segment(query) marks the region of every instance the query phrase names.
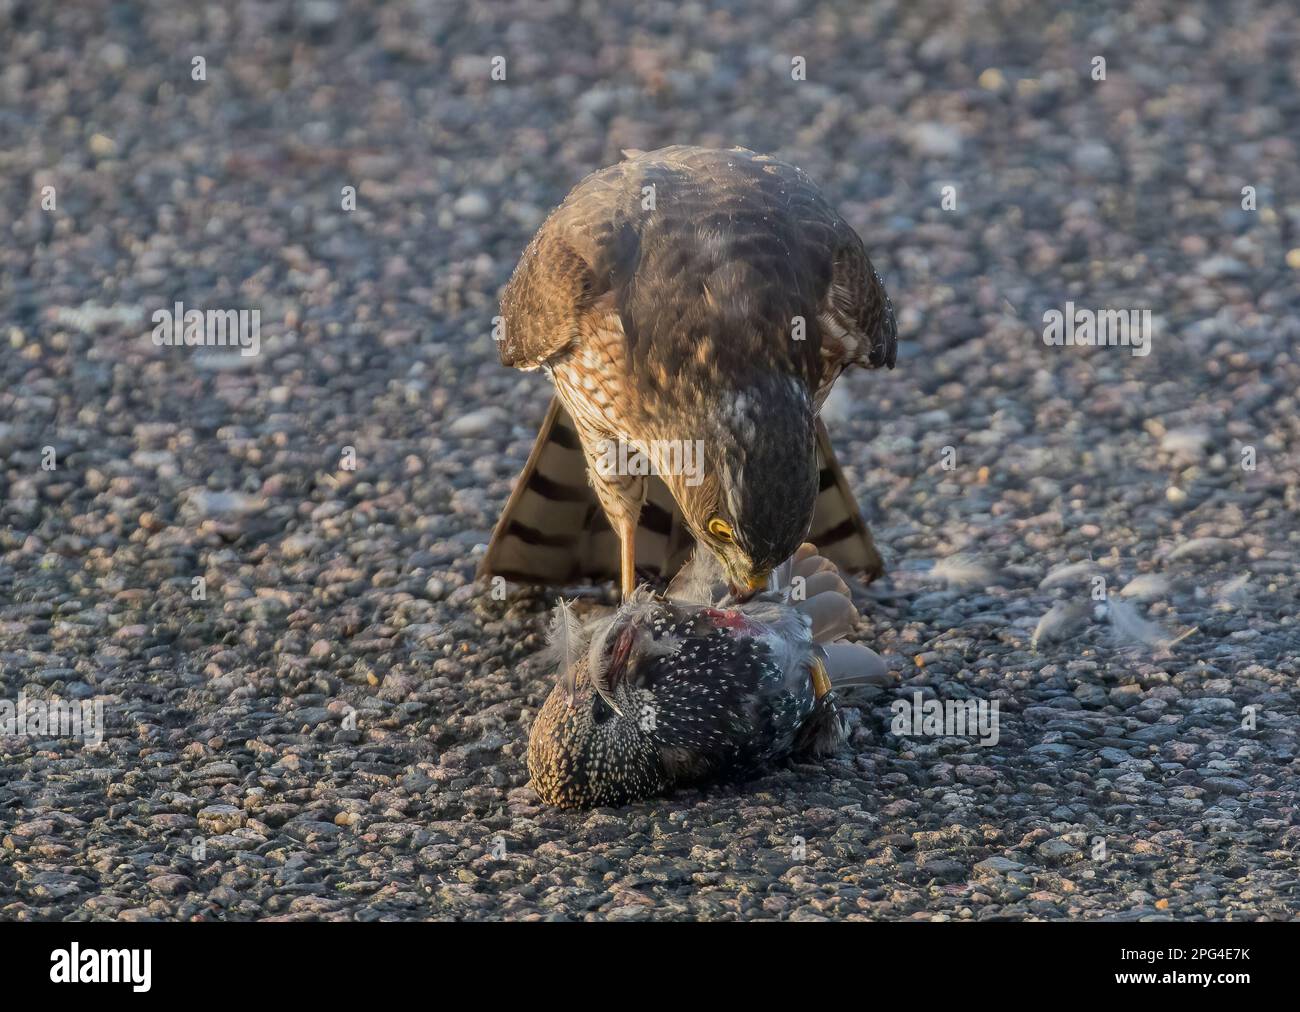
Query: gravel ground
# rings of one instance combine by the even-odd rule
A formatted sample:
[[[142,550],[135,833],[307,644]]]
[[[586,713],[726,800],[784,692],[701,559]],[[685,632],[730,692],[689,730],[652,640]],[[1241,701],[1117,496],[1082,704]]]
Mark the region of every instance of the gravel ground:
[[[0,738],[0,917],[7,919],[1293,918],[1300,909],[1297,722],[1300,323],[1300,42],[1292,4],[1143,2],[1054,14],[1017,1],[703,5],[491,2],[466,13],[441,4],[318,0],[210,5],[0,2],[0,613],[0,698],[102,699],[108,728],[100,746],[28,735]],[[499,290],[533,229],[576,180],[629,148],[681,142],[752,146],[801,164],[862,234],[895,300],[903,343],[895,372],[846,377],[828,410],[846,469],[890,559],[889,577],[861,594],[863,639],[889,659],[896,685],[853,700],[851,747],[834,760],[621,809],[568,814],[543,807],[526,784],[526,734],[550,680],[533,662],[553,595],[517,587],[501,602],[473,583],[473,570],[550,395],[544,379],[499,368],[489,333]],[[260,356],[154,346],[150,314],[181,299],[187,307],[260,309]],[[1042,313],[1070,301],[1095,309],[1151,309],[1152,353],[1045,346]],[[890,701],[919,693],[999,702],[1000,741],[892,734]],[[1168,649],[1121,642],[1089,595],[1097,574],[1167,633],[1196,631]],[[490,79],[494,55],[506,55],[506,81]]]

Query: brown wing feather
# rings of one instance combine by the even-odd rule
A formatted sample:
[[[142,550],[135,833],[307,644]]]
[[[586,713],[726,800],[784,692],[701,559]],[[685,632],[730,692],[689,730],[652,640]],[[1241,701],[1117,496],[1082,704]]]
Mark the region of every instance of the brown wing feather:
[[[577,342],[580,315],[595,296],[595,279],[588,264],[564,237],[544,228],[534,238],[526,250],[502,299],[504,336],[498,347],[501,364],[530,370]]]
[[[526,248],[502,296],[502,314],[506,333],[497,350],[504,365],[531,370],[579,341],[580,318],[612,285],[608,263],[610,250],[617,246],[616,222],[629,197],[628,162],[594,172],[577,185],[564,202],[551,213]]]
[[[840,368],[852,364],[873,368],[895,366],[897,346],[897,328],[892,304],[859,239],[852,229],[846,226],[841,230],[838,247],[833,255],[831,280],[821,311],[822,318],[831,322],[830,330],[843,346]]]
[[[893,366],[897,331],[888,297],[857,236],[801,170],[776,159],[739,148],[728,151],[676,146],[642,153],[585,177],[543,224],[522,257],[501,299],[506,334],[498,347],[503,364],[531,370],[580,342],[580,317],[607,294],[622,318],[633,369],[645,382],[663,374],[702,382],[754,370],[803,373],[813,391],[848,365]],[[789,340],[794,317],[808,319],[807,341]],[[681,374],[698,368],[708,370],[697,377]]]

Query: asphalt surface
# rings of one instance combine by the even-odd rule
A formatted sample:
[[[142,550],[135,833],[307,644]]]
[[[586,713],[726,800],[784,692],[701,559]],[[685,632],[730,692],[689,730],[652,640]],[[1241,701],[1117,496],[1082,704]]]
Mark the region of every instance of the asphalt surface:
[[[558,4],[296,3],[59,5],[0,1],[0,697],[102,701],[107,725],[101,745],[34,734],[0,736],[0,919],[732,919],[1293,918],[1300,909],[1297,820],[1300,299],[1300,33],[1291,3],[1097,5],[1059,13],[1016,2],[726,5]],[[550,395],[545,379],[500,368],[490,334],[499,291],[531,233],[574,182],[621,151],[675,143],[742,144],[801,164],[862,235],[899,311],[898,369],[846,377],[828,409],[841,458],[889,561],[889,577],[860,594],[863,640],[888,658],[895,684],[851,700],[851,746],[837,758],[619,809],[570,814],[543,807],[526,784],[526,732],[551,680],[535,661],[553,594],[518,588],[494,601],[472,574]],[[180,300],[186,307],[259,310],[259,355],[154,345],[151,314]],[[1092,310],[1151,309],[1151,351],[1046,346],[1042,315],[1069,302]],[[925,697],[998,701],[999,742],[893,734],[890,702]],[[1122,639],[1092,577],[1135,608],[1146,643]]]

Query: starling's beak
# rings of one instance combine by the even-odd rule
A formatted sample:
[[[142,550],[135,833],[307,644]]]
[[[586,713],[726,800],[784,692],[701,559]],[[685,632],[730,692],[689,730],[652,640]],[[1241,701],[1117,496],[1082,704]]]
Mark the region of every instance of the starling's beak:
[[[611,652],[608,663],[598,677],[592,679],[592,686],[609,707],[620,717],[625,716],[612,694],[614,688],[624,675],[636,636],[635,627],[629,624],[620,633]]]
[[[831,691],[832,685],[825,665],[821,658],[814,658],[810,672],[810,676],[815,698],[820,699]]]
[[[747,580],[741,584],[730,583],[729,587],[732,597],[739,601],[746,601],[757,593],[768,589],[769,583],[769,572],[755,573],[750,574]]]

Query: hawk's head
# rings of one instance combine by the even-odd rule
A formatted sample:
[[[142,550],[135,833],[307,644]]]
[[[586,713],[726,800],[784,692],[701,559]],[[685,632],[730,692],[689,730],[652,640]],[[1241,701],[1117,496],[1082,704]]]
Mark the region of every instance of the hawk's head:
[[[695,474],[681,472],[682,468],[660,470],[696,538],[718,558],[734,593],[744,596],[765,588],[770,572],[798,549],[810,529],[818,487],[814,414],[806,386],[794,376],[774,375],[740,390],[714,390],[699,416],[703,469]]]

